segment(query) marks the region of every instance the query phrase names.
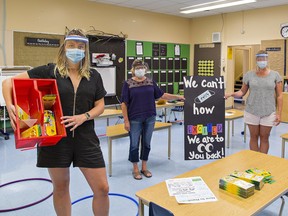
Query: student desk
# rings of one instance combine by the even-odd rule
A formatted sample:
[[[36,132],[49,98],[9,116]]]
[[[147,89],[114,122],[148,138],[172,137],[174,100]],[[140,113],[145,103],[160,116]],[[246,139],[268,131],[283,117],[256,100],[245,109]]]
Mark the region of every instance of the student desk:
[[[173,108],[177,106],[184,106],[184,102],[180,101],[181,102],[171,103],[167,103],[167,102],[164,104],[158,105],[156,102],[156,109],[162,109],[163,107],[164,111],[164,119],[165,123],[167,119],[166,118],[166,114],[167,108]]]
[[[139,216],[144,216],[144,204],[148,206],[150,201],[151,201],[171,211],[175,216],[198,215],[196,216],[218,215],[241,216],[254,215],[258,213],[274,201],[288,192],[288,160],[281,158],[256,152],[249,150],[244,150],[237,153],[190,171],[176,177],[181,178],[196,176],[201,176],[207,185],[217,198],[219,201],[194,204],[178,204],[175,198],[169,196],[165,181],[137,192],[136,195],[139,199]],[[254,167],[264,169],[270,171],[273,177],[276,182],[272,184],[265,184],[261,191],[256,190],[254,195],[246,199],[234,195],[219,188],[219,180],[220,178],[233,172],[234,170],[243,171]]]
[[[108,126],[106,131],[106,135],[108,138],[108,152],[109,170],[109,176],[112,176],[112,140],[128,136],[128,132],[124,129],[124,124],[116,124],[118,125]],[[170,159],[171,151],[171,123],[155,122],[154,131],[164,129],[168,129],[168,159]]]
[[[242,118],[244,116],[244,112],[240,110],[234,109],[228,109],[230,110],[225,110],[225,121],[228,121],[228,127],[227,140],[226,144],[227,143],[226,147],[229,148],[230,146],[230,126],[232,120],[232,136],[234,136],[234,120],[240,118]],[[246,139],[246,126],[244,126],[244,139]],[[246,142],[246,140],[243,141]]]
[[[96,118],[96,119],[99,118],[107,118],[107,126],[109,126],[109,118],[112,117],[122,116],[122,110],[110,109],[105,109],[103,113]]]

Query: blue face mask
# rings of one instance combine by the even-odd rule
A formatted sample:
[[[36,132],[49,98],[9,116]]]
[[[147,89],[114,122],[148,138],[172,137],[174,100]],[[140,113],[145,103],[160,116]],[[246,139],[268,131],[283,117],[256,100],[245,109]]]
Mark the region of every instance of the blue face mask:
[[[85,52],[84,50],[76,49],[66,49],[66,57],[75,64],[79,63],[85,56]]]
[[[145,74],[145,71],[147,70],[143,69],[136,69],[135,72],[135,76],[139,78],[143,78]]]
[[[267,67],[267,61],[257,61],[257,66],[261,69],[263,69]]]

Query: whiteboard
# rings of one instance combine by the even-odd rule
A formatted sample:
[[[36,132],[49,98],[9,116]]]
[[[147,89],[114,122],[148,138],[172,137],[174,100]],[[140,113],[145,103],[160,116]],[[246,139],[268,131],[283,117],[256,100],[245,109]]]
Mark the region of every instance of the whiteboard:
[[[104,87],[107,93],[105,96],[115,96],[116,94],[116,66],[110,66],[108,67],[92,67],[95,69],[99,72],[102,78]]]

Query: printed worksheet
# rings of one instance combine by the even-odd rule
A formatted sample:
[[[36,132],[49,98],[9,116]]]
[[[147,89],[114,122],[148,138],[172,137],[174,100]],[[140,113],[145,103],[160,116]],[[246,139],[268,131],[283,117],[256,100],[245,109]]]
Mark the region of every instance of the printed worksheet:
[[[170,179],[166,180],[166,183],[168,191],[170,196],[175,196],[176,199],[178,203],[197,203],[208,202],[217,201],[217,199],[215,196],[200,176],[196,176],[198,177],[180,178]]]

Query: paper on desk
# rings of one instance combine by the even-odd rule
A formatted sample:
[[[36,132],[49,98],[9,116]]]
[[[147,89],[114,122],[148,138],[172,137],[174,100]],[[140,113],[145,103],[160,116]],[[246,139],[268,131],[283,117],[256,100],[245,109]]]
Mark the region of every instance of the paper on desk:
[[[225,112],[225,116],[231,116],[235,114],[235,112]]]
[[[166,180],[166,183],[168,191],[170,196],[175,196],[176,199],[178,203],[198,203],[216,201],[218,200],[200,176],[196,176],[198,177],[180,178],[170,179]]]

